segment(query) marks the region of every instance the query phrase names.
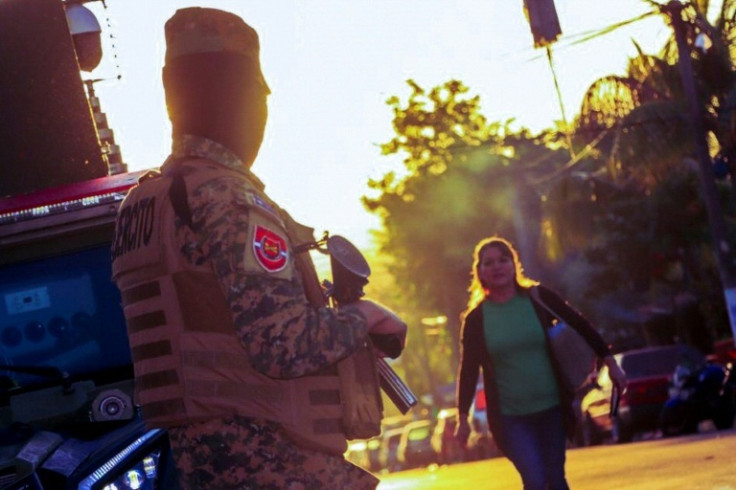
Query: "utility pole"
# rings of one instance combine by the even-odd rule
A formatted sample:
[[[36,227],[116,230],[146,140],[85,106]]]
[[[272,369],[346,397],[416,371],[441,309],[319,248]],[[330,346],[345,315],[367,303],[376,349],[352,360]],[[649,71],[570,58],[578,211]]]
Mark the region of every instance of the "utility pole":
[[[736,269],[732,251],[726,232],[726,225],[721,206],[718,200],[711,159],[706,140],[706,134],[703,123],[703,111],[696,89],[691,57],[691,49],[687,39],[686,25],[682,15],[685,5],[679,1],[671,0],[667,5],[662,5],[662,11],[667,14],[673,28],[678,49],[678,64],[684,92],[690,112],[697,164],[702,188],[702,197],[707,209],[711,234],[718,268],[723,287],[730,324],[734,339],[736,341]]]

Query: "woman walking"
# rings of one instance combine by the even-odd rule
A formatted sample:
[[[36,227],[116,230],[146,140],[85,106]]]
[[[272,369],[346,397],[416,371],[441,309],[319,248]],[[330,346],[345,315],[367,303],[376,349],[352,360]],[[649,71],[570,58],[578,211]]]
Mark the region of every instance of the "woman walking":
[[[612,356],[608,346],[590,323],[553,291],[526,277],[517,253],[509,241],[493,235],[480,241],[475,248],[468,307],[464,316],[461,334],[461,358],[457,384],[458,422],[456,436],[462,444],[466,444],[470,431],[468,415],[475,392],[480,368],[482,367],[489,427],[499,448],[513,463],[520,475],[525,490],[566,490],[565,463],[566,439],[574,434],[575,418],[572,402],[575,394],[562,383],[558,366],[551,353],[545,331],[554,321],[553,315],[529,294],[536,287],[539,300],[581,334],[597,355],[609,368],[612,381],[620,391],[626,388],[625,375]]]

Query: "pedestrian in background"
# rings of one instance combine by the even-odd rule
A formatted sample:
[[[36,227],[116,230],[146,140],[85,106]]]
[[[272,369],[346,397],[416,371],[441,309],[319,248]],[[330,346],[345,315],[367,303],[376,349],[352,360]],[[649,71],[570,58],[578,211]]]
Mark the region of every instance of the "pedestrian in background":
[[[479,241],[474,251],[469,303],[463,319],[461,334],[461,356],[457,384],[458,425],[455,436],[465,445],[471,431],[468,420],[469,412],[475,394],[479,371],[482,367],[488,423],[496,444],[515,466],[521,477],[525,490],[568,489],[565,474],[566,438],[573,439],[575,418],[572,403],[575,394],[566,390],[550,351],[544,329],[552,325],[554,317],[530,297],[530,288],[537,287],[540,299],[551,309],[582,335],[610,370],[612,382],[620,389],[625,389],[626,379],[603,339],[582,316],[554,291],[525,276],[518,254],[509,241],[496,235]]]
[[[159,170],[146,173],[126,197],[119,210],[113,246],[113,277],[121,291],[135,369],[136,398],[147,426],[167,428],[181,485],[187,489],[212,490],[270,488],[316,489],[333,488],[376,488],[378,478],[343,459],[349,432],[379,429],[382,416],[374,354],[367,337],[375,333],[395,336],[403,349],[407,326],[389,310],[364,299],[334,309],[327,306],[305,244],[314,243],[313,230],[296,223],[264,193],[264,186],[250,170],[264,137],[269,90],[260,68],[258,34],[238,16],[212,8],[185,8],[177,11],[165,24],[166,50],[163,80],[173,135],[172,153]]]

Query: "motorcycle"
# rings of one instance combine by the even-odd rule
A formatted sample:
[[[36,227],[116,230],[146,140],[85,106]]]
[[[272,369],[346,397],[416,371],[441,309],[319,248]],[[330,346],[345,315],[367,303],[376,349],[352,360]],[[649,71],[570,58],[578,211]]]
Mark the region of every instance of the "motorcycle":
[[[659,427],[664,437],[696,433],[700,422],[711,420],[717,430],[733,429],[736,412],[736,369],[732,363],[723,364],[709,362],[694,369],[679,364],[674,372],[670,389],[670,397],[661,410],[659,418]]]

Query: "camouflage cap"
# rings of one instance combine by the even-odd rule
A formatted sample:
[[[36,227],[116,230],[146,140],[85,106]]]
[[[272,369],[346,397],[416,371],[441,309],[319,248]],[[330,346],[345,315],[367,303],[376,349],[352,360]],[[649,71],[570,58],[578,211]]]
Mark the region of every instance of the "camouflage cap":
[[[238,16],[229,12],[211,8],[191,7],[177,10],[173,16],[166,22],[165,27],[166,50],[165,61],[167,63],[180,56],[199,53],[205,53],[228,52],[241,55],[251,60],[256,69],[259,81],[268,89],[267,85],[261,71],[259,56],[259,40],[257,32]]]

